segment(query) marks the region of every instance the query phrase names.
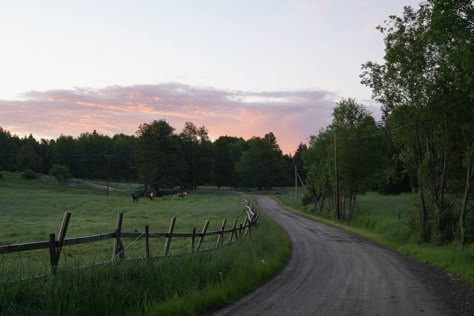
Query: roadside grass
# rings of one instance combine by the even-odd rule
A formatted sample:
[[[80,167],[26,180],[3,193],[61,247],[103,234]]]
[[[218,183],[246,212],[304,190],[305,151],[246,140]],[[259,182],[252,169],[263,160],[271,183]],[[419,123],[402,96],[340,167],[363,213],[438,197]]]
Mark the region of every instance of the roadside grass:
[[[48,250],[44,250],[0,255],[0,315],[115,315],[119,314],[138,315],[198,315],[225,305],[262,284],[286,265],[290,251],[290,244],[285,233],[262,213],[258,226],[246,240],[215,250],[189,255],[191,239],[173,239],[171,245],[171,257],[159,257],[144,261],[144,241],[125,240],[127,259],[137,259],[80,269],[76,267],[110,261],[112,252],[112,240],[63,248],[57,274],[53,276],[19,281],[48,271]],[[219,230],[223,219],[227,218],[227,228],[236,217],[242,224],[244,217],[240,196],[222,192],[213,194],[211,189],[198,193],[192,193],[184,199],[165,197],[153,200],[143,199],[137,204],[132,204],[129,194],[114,192],[107,198],[102,191],[59,185],[46,176],[35,180],[27,180],[15,173],[2,172],[3,177],[0,181],[0,244],[46,240],[49,233],[55,233],[59,230],[64,210],[72,212],[67,238],[114,231],[117,211],[124,211],[123,231],[143,231],[145,225],[149,223],[151,232],[166,232],[172,215],[177,218],[175,231],[190,232],[195,225],[199,232],[206,219],[210,220],[209,230]],[[165,241],[161,238],[150,239],[152,256],[162,255]],[[205,238],[204,250],[214,248],[217,236]]]
[[[217,309],[231,302],[262,284],[286,265],[290,250],[289,242],[284,232],[275,224],[263,215],[260,223],[247,240],[217,250],[203,253],[121,263],[81,270],[59,271],[56,276],[45,279],[14,283],[0,287],[0,315],[182,315],[200,315]]]
[[[334,212],[312,212],[311,206],[305,209],[300,200],[296,209],[294,194],[289,193],[276,195],[279,201],[294,211],[304,216],[345,230],[373,241],[381,245],[417,259],[422,262],[427,263],[442,269],[452,274],[456,277],[473,282],[474,278],[474,245],[470,244],[461,249],[458,241],[443,245],[434,245],[418,242],[418,235],[415,230],[417,213],[415,208],[416,194],[403,194],[396,196],[388,196],[375,193],[368,193],[358,197],[358,204],[351,221],[338,223],[334,218]]]

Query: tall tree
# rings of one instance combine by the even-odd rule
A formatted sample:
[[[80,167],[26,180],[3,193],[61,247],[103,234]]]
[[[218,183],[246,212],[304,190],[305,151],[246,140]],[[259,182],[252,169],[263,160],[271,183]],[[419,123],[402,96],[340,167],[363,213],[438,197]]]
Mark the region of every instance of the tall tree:
[[[137,132],[138,140],[138,152],[139,172],[145,184],[147,191],[150,184],[157,191],[164,187],[171,187],[179,183],[176,174],[177,154],[177,136],[173,134],[174,130],[165,120],[155,121],[151,123],[144,123],[140,125]]]
[[[181,159],[180,178],[185,188],[196,189],[198,184],[203,184],[210,181],[212,165],[211,159],[212,155],[212,147],[208,134],[208,129],[204,126],[199,127],[191,122],[186,122],[184,127],[180,135],[180,155]]]
[[[270,141],[266,138],[262,138],[254,137],[248,141],[248,148],[243,154],[237,166],[237,170],[239,174],[241,183],[245,186],[255,187],[259,189],[268,188],[275,186],[282,185],[285,181],[286,170],[283,158],[279,147],[275,146],[277,139]]]

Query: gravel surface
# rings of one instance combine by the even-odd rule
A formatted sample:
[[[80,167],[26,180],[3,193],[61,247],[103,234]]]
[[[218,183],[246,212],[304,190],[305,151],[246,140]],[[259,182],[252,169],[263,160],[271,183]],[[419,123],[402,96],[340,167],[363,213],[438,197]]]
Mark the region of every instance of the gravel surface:
[[[266,211],[287,232],[292,244],[292,254],[288,266],[268,283],[254,292],[214,314],[220,315],[474,315],[469,287],[449,278],[446,273],[333,227],[325,225],[297,215],[287,210],[270,197],[260,195],[256,200],[262,210]]]

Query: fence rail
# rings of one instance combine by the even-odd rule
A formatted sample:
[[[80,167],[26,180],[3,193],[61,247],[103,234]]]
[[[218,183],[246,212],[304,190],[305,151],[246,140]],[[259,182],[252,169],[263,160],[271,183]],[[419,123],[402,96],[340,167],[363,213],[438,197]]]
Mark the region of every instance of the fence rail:
[[[122,238],[128,238],[145,239],[145,257],[150,258],[149,243],[149,238],[166,238],[164,256],[168,256],[171,245],[172,238],[191,238],[191,247],[190,252],[199,251],[205,237],[208,236],[218,236],[216,244],[216,248],[222,247],[225,244],[230,244],[241,239],[246,235],[250,235],[252,229],[257,223],[259,216],[252,205],[245,196],[241,194],[246,216],[244,223],[237,225],[237,218],[233,223],[232,227],[225,229],[226,219],[222,222],[221,229],[213,231],[207,231],[209,224],[209,220],[206,220],[201,232],[197,232],[195,226],[192,232],[174,232],[176,220],[175,216],[171,218],[170,224],[168,232],[150,232],[148,224],[143,232],[122,232],[123,213],[118,213],[117,218],[117,224],[114,232],[103,233],[94,235],[71,238],[65,238],[71,216],[71,212],[65,212],[57,239],[54,233],[49,235],[49,240],[6,245],[0,245],[0,254],[4,254],[43,249],[49,249],[50,261],[50,271],[54,273],[59,263],[60,254],[63,247],[101,241],[109,239],[114,239],[112,256],[112,260],[119,260],[125,258],[125,249],[122,242]],[[227,243],[224,240],[224,235],[231,233]],[[196,237],[199,239],[196,246]]]

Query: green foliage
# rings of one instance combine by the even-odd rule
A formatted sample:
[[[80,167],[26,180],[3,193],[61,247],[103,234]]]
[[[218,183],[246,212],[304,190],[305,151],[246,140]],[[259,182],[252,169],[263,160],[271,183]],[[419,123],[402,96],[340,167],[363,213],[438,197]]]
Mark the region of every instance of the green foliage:
[[[222,186],[237,187],[239,183],[238,174],[236,170],[236,164],[240,159],[246,145],[245,141],[241,138],[226,136],[220,136],[214,143],[214,153],[213,176],[215,184],[219,189]]]
[[[28,139],[27,143],[23,144],[20,148],[17,154],[17,169],[20,170],[31,169],[38,172],[41,171],[42,161],[41,157],[37,153],[35,149],[36,140],[30,135],[30,139]]]
[[[165,120],[154,121],[150,124],[146,123],[140,125],[137,132],[138,142],[139,172],[144,181],[146,186],[149,184],[157,191],[165,187],[173,187],[178,184],[177,173],[177,136],[173,134],[174,130]]]
[[[9,132],[0,127],[0,170],[11,170],[15,169],[16,161],[17,148],[15,140]]]
[[[352,215],[354,204],[357,194],[365,192],[376,185],[378,175],[386,164],[385,143],[381,129],[377,127],[374,120],[368,111],[361,105],[357,103],[352,99],[342,99],[334,109],[332,124],[326,130],[321,130],[317,136],[312,136],[308,150],[303,155],[304,163],[307,174],[305,204],[313,202],[320,211],[332,207],[330,203],[336,191],[335,163],[334,159],[337,151],[337,160],[340,190],[343,209],[343,217],[350,219]]]
[[[65,165],[54,164],[50,169],[49,171],[49,175],[54,177],[56,178],[58,182],[63,182],[68,179],[71,178],[71,175],[68,167]]]
[[[254,137],[248,141],[248,148],[242,155],[241,159],[237,165],[237,171],[243,186],[251,187],[255,187],[259,189],[268,188],[280,184],[285,183],[285,163],[281,152],[272,133],[270,133],[268,137],[261,139],[263,138]]]
[[[34,171],[30,169],[26,169],[22,174],[22,177],[25,179],[30,180],[37,179],[38,177],[38,176]]]
[[[384,64],[369,62],[363,65],[362,82],[372,89],[374,98],[381,102],[384,115],[384,122],[397,149],[398,156],[408,173],[416,174],[420,205],[419,212],[422,240],[438,243],[448,242],[454,238],[453,229],[458,222],[461,239],[464,240],[464,219],[473,202],[473,195],[470,188],[474,180],[474,173],[471,168],[474,164],[474,156],[468,155],[470,163],[463,165],[461,158],[474,143],[474,114],[472,110],[474,103],[474,73],[472,63],[474,59],[474,30],[471,25],[474,18],[474,5],[472,1],[435,0],[422,3],[417,10],[406,6],[402,16],[391,16],[384,26],[378,28],[384,36],[385,48]],[[463,203],[456,202],[461,198],[447,194],[455,191],[462,197]]]
[[[178,171],[181,185],[186,189],[196,189],[198,185],[209,184],[211,180],[210,178],[211,174],[209,171],[212,167],[212,145],[209,139],[207,128],[204,126],[198,127],[191,122],[186,122],[183,130],[179,136],[179,145],[178,154],[181,163]]]

